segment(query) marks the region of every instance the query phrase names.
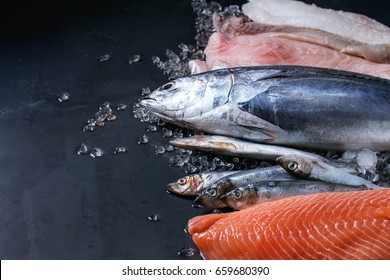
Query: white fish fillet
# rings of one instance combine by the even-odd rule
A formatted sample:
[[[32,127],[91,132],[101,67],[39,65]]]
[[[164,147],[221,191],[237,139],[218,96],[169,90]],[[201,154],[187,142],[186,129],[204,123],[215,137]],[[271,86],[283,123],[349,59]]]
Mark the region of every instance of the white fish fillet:
[[[327,32],[322,30],[291,26],[280,25],[276,26],[250,21],[245,16],[224,18],[214,12],[213,19],[213,25],[217,31],[230,37],[235,37],[243,35],[254,35],[262,33],[269,33],[273,36],[311,43],[330,48],[347,54],[361,57],[373,62],[382,63],[390,63],[390,44],[369,44],[361,42],[335,34]]]
[[[243,13],[253,21],[273,25],[289,25],[299,27],[318,29],[349,38],[354,40],[371,44],[390,44],[390,28],[366,16],[354,13],[322,8],[304,3],[300,1],[286,0],[249,0],[249,3],[243,4],[242,9]]]
[[[331,49],[314,44],[282,38],[275,37],[267,33],[255,35],[245,35],[232,38],[220,33],[213,33],[205,50],[206,58],[206,62],[209,70],[221,68],[267,65],[298,65],[331,68],[365,74],[390,79],[390,64],[374,63],[361,58],[341,53]],[[203,62],[197,62],[203,65],[193,69],[200,72],[205,71]],[[193,64],[198,63],[194,60]]]

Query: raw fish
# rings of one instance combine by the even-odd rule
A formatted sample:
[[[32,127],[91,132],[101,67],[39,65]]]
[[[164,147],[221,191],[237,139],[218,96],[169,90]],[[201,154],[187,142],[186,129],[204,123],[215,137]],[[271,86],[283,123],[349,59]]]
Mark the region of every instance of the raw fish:
[[[236,67],[266,65],[298,65],[320,67],[337,69],[355,72],[390,79],[390,64],[384,64],[372,62],[355,56],[348,55],[326,47],[310,43],[272,36],[270,33],[262,33],[255,35],[246,35],[230,38],[226,35],[217,32],[212,34],[205,50],[207,67],[209,70],[214,69]],[[206,69],[205,65],[201,62],[191,61],[194,73],[198,73]]]
[[[188,231],[205,259],[352,259],[390,259],[390,189],[378,189],[374,190],[314,194],[286,198],[253,206],[246,209],[230,213],[201,215],[192,219],[188,222]]]
[[[300,1],[284,0],[249,0],[249,3],[243,4],[242,9],[243,13],[255,22],[272,25],[288,25],[292,26],[316,29],[339,35],[354,40],[371,44],[390,44],[390,28],[364,15],[348,12],[322,8],[318,7],[314,4],[310,5]]]

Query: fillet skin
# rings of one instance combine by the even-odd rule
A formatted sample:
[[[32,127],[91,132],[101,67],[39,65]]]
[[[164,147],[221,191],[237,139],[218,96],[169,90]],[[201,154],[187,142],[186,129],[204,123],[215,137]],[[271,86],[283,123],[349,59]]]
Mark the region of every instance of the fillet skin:
[[[285,198],[278,201],[261,204],[236,212],[220,214],[211,214],[194,217],[188,223],[188,231],[199,250],[206,259],[274,259],[285,260],[308,259],[390,259],[390,188],[364,191],[323,193]]]
[[[217,32],[212,34],[205,50],[206,60],[208,70],[223,68],[266,65],[297,65],[330,68],[354,72],[383,78],[390,79],[390,64],[375,63],[358,57],[341,53],[332,49],[315,44],[276,37],[266,33],[254,35],[246,35],[230,38],[226,35]],[[194,74],[204,71],[206,68],[203,64],[202,67],[194,68]]]

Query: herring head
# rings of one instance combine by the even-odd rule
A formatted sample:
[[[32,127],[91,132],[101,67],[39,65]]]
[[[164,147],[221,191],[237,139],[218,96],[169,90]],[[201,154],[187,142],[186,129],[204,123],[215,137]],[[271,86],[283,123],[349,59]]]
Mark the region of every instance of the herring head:
[[[277,163],[283,167],[286,171],[293,175],[295,175],[302,178],[306,178],[312,173],[313,167],[313,162],[310,160],[306,158],[302,157],[298,155],[291,154],[289,155],[282,156],[276,159]]]
[[[175,124],[186,123],[186,119],[190,119],[201,115],[211,110],[216,106],[220,105],[227,102],[229,90],[231,86],[231,82],[228,76],[212,71],[195,75],[180,78],[167,83],[163,85],[141,100],[140,105],[149,111],[155,114],[162,119]]]

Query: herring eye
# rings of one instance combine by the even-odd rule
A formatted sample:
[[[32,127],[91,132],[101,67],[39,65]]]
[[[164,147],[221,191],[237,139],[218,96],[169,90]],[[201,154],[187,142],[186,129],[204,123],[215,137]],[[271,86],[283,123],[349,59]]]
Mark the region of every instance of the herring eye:
[[[182,178],[178,180],[178,184],[183,185],[187,182],[187,179],[186,178]]]
[[[217,192],[216,189],[212,188],[207,190],[207,195],[211,197],[216,197],[217,196]]]
[[[235,190],[233,193],[234,199],[241,199],[243,194],[241,190]]]
[[[297,163],[293,161],[293,162],[288,163],[288,164],[287,168],[292,171],[296,170],[298,168],[298,164]]]
[[[170,89],[173,85],[173,83],[171,82],[169,83],[168,83],[162,86],[161,87],[162,90],[166,90]]]

